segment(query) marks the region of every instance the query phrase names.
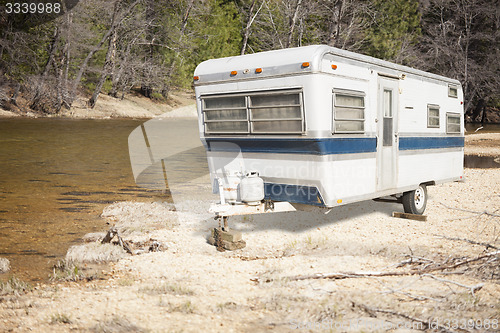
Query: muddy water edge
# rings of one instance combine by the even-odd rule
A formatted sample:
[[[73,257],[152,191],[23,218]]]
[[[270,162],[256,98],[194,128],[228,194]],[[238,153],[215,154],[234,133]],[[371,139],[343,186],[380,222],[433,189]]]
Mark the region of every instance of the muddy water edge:
[[[47,280],[56,261],[64,257],[69,246],[79,242],[82,236],[88,232],[105,231],[108,227],[100,215],[105,205],[117,201],[130,200],[147,201],[156,200],[169,201],[168,193],[142,189],[136,186],[131,170],[128,152],[127,139],[130,132],[146,120],[78,120],[45,118],[41,119],[0,119],[0,256],[9,259],[11,263],[11,272],[0,275],[0,280],[7,280],[11,275],[31,282]]]

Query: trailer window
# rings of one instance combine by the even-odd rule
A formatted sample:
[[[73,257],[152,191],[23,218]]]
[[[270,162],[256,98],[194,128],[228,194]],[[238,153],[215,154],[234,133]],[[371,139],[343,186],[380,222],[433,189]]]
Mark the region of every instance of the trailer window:
[[[348,91],[334,91],[334,133],[364,133],[364,109],[365,107],[364,94],[360,92]]]
[[[299,134],[303,133],[305,128],[304,124],[302,90],[294,89],[296,90],[262,92],[233,95],[206,96],[202,98],[202,104],[205,128],[205,132],[209,134],[229,134],[233,133],[238,134],[244,133],[261,134],[280,134],[295,133]]]
[[[222,97],[213,97],[202,99],[205,127],[206,132],[215,133],[226,133],[231,132],[248,133],[247,113],[246,106],[246,101],[244,96],[226,96]]]
[[[252,133],[302,133],[302,118],[301,95],[297,93],[291,92],[290,93],[263,95],[249,95],[249,104]]]
[[[461,118],[460,114],[456,113],[447,113],[447,133],[460,133],[461,131]]]
[[[448,85],[448,96],[454,98],[458,98],[458,87],[455,85],[450,85],[452,84]]]
[[[440,106],[436,105],[429,104],[427,107],[428,111],[427,116],[428,114],[427,121],[427,127],[430,128],[440,128],[439,117]]]

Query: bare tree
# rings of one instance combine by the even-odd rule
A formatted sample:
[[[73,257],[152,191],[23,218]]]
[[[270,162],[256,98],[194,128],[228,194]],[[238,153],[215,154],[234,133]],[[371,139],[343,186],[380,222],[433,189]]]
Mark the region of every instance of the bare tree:
[[[499,48],[498,27],[499,15],[498,2],[490,0],[431,0],[428,5],[422,7],[424,19],[423,27],[424,33],[421,49],[424,55],[419,65],[424,69],[460,80],[464,89],[465,98],[464,103],[467,117],[471,120],[477,120],[483,109],[483,105],[491,95],[499,95],[500,78],[497,73],[500,69],[500,63],[498,57]]]
[[[293,15],[290,19],[288,35],[288,41],[287,39],[286,47],[290,47],[291,43],[292,45],[292,40],[297,20],[299,16],[299,12],[301,8],[302,0],[297,0],[295,6],[294,5]]]
[[[112,59],[115,52],[116,40],[117,29],[115,28],[111,33],[109,37],[108,44],[108,49],[106,54],[104,67],[98,82],[91,97],[88,102],[89,107],[94,108],[95,104],[104,84],[107,77],[111,74],[112,64]],[[115,26],[116,21],[119,11],[120,1],[115,1],[114,6],[111,22],[111,27]]]
[[[128,16],[132,11],[142,0],[137,0],[129,4],[125,4],[122,9],[120,5],[123,0],[115,0],[116,8],[120,9],[118,13],[113,13],[113,18],[110,26],[104,34],[98,43],[90,50],[80,66],[80,68],[73,82],[72,87],[70,93],[70,97],[69,104],[70,106],[75,97],[78,85],[79,85],[83,75],[87,69],[89,62],[96,52],[100,50],[104,44],[110,37],[113,33]]]
[[[248,42],[249,37],[251,33],[251,27],[262,8],[266,0],[262,0],[260,5],[256,12],[254,13],[255,6],[256,4],[256,0],[252,0],[251,4],[248,10],[245,27],[244,26],[243,33],[243,38],[241,50],[240,54],[243,55],[245,54]]]

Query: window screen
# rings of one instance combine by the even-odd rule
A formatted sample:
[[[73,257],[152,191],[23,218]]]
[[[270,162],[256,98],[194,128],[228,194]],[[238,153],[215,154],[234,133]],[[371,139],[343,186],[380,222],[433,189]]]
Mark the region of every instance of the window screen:
[[[460,114],[454,113],[447,113],[447,133],[460,133],[461,131],[461,118]]]
[[[364,133],[364,112],[365,106],[364,95],[362,92],[348,91],[338,91],[334,90],[334,133]]]
[[[215,133],[229,133],[233,132],[242,133],[248,133],[249,129],[248,128],[246,104],[245,96],[226,96],[222,97],[212,97],[203,99],[202,102],[204,115],[205,129],[206,132]]]
[[[428,112],[427,127],[432,128],[440,128],[439,111],[440,109],[438,105],[432,105],[430,104],[427,106]]]
[[[227,96],[212,96],[202,97],[203,113],[206,133],[211,134],[249,133],[256,134],[280,134],[295,133],[299,134],[303,133],[305,128],[304,123],[302,94],[301,90],[290,90],[286,91],[275,91]]]
[[[458,98],[458,87],[455,85],[449,85],[448,88],[448,95],[449,97]]]

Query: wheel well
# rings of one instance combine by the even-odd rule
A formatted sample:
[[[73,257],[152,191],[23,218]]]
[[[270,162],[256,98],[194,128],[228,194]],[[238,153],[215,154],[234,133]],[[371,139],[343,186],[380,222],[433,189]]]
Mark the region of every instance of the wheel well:
[[[432,186],[436,185],[436,182],[434,181],[430,181],[426,182],[420,183],[427,186]]]

